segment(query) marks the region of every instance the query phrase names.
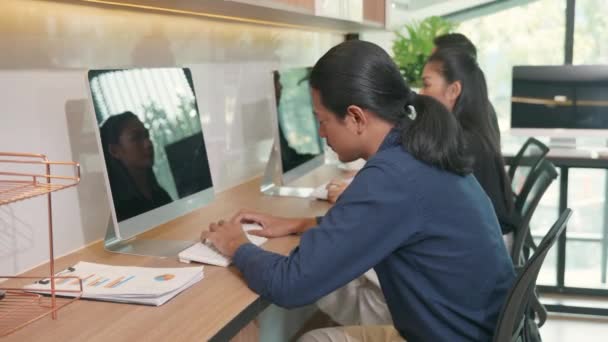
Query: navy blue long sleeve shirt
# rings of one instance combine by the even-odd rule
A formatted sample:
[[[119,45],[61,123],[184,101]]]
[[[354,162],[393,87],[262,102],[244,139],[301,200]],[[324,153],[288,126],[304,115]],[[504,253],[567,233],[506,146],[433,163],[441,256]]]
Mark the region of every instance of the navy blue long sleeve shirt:
[[[323,218],[319,225],[302,234],[300,244],[287,256],[266,252],[250,243],[239,247],[233,259],[235,264],[242,272],[249,286],[263,297],[278,305],[289,308],[309,304],[361,275],[371,267],[376,270],[396,328],[408,342],[425,341],[487,341],[491,340],[500,310],[516,275],[503,242],[499,225],[490,201],[473,175],[461,176],[443,171],[416,160],[399,145],[399,133],[393,130],[387,137],[376,154],[370,158],[335,204]]]

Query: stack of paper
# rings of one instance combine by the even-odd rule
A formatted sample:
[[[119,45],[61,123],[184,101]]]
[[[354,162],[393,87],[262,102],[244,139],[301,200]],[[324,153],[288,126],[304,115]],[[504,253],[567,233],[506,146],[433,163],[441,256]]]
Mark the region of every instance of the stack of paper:
[[[80,262],[77,264],[56,274],[56,276],[73,276],[82,279],[83,292],[81,298],[85,298],[128,303],[135,303],[159,306],[202,279],[203,279],[203,267],[167,268],[134,267],[126,266],[115,266],[85,262]],[[64,291],[76,291],[80,289],[78,280],[71,278],[56,278],[55,283],[55,288],[59,296],[75,296],[74,292],[61,292]],[[33,284],[25,286],[26,291],[50,293],[50,279],[43,279]]]

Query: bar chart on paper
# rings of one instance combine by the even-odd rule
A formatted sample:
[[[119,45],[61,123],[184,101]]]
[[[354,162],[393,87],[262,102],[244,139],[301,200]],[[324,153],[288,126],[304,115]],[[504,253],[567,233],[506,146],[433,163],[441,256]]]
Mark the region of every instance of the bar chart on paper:
[[[159,268],[116,266],[83,262],[79,263],[60,272],[56,275],[79,277],[83,284],[83,298],[129,303],[135,303],[153,305],[161,305],[195,283],[203,279],[203,266],[175,268]],[[60,295],[70,296],[69,291],[79,284],[78,280],[62,278],[55,281],[56,288]],[[26,290],[44,292],[50,288],[50,279],[42,279],[25,287]]]

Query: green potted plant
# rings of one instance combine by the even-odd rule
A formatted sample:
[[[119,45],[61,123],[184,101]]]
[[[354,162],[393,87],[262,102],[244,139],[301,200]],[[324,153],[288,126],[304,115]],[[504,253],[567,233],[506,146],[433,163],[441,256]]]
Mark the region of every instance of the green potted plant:
[[[410,24],[406,24],[403,28],[395,32],[397,38],[392,42],[393,58],[400,70],[403,76],[411,87],[418,88],[422,86],[421,76],[425,61],[430,55],[434,45],[433,40],[437,36],[452,32],[457,26],[457,24],[437,16],[431,16],[419,22],[414,22]]]

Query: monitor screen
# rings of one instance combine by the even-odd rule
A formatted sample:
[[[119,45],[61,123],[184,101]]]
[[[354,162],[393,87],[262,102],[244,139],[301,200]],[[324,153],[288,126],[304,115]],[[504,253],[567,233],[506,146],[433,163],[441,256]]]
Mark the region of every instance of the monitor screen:
[[[515,66],[513,70],[511,128],[569,129],[586,130],[592,129],[597,130],[608,129],[608,65],[582,65],[578,66],[566,65],[559,66]]]
[[[89,70],[88,77],[91,97],[98,126],[97,135],[105,166],[106,185],[109,191],[115,232],[118,239],[127,239],[209,203],[213,197],[212,182],[191,75],[189,69],[175,68],[147,68],[149,69]]]
[[[185,197],[211,187],[212,185],[210,172],[207,162],[207,156],[202,131],[199,132],[172,143],[165,146],[165,150],[171,173],[174,179],[177,192],[179,198]]]
[[[285,175],[302,173],[303,169],[309,170],[313,167],[322,164],[324,160],[323,143],[319,135],[319,127],[313,111],[311,93],[308,79],[311,68],[293,68],[282,70],[274,71],[274,81],[277,109],[279,141],[281,156],[282,168]]]

